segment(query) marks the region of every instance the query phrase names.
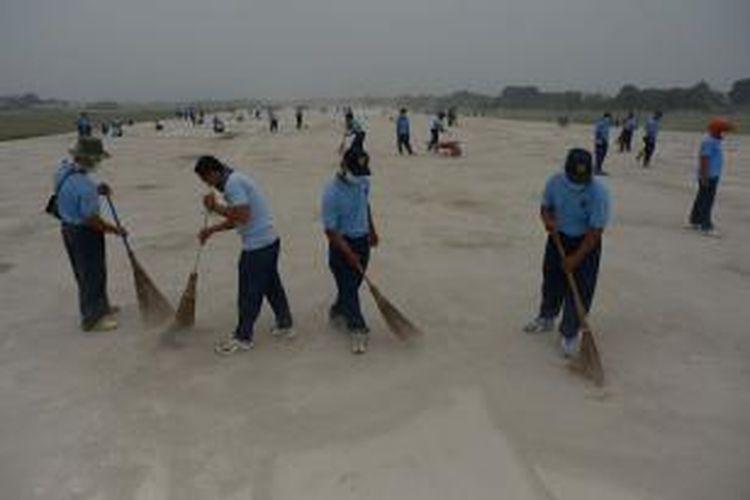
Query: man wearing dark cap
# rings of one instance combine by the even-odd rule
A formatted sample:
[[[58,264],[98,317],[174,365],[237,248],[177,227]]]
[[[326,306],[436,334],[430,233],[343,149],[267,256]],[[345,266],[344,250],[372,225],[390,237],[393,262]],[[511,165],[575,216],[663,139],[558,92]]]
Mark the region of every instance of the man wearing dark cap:
[[[606,112],[596,121],[594,129],[595,155],[596,153],[595,170],[595,175],[606,175],[606,172],[602,168],[608,152],[610,134],[610,130],[612,123],[612,117],[610,113]]]
[[[106,258],[104,234],[108,233],[113,234],[124,235],[125,231],[101,218],[98,195],[111,195],[111,189],[105,184],[96,184],[89,174],[95,170],[102,159],[110,156],[104,150],[100,139],[82,135],[78,140],[74,148],[70,150],[71,159],[64,159],[55,175],[54,182],[55,199],[53,208],[61,222],[61,231],[77,284],[82,330],[87,331],[106,331],[115,329],[119,326],[114,314],[117,310],[110,305],[107,292]]]
[[[573,272],[587,312],[591,306],[597,281],[601,249],[602,233],[609,220],[610,200],[608,191],[601,181],[593,177],[592,156],[587,150],[573,149],[568,152],[564,171],[552,175],[548,180],[544,191],[541,209],[541,219],[546,230],[549,234],[544,255],[542,292],[542,300],[538,316],[523,329],[530,334],[554,330],[555,317],[564,312],[558,329],[562,335],[561,348],[564,357],[573,356],[577,351],[579,323],[571,290],[567,285],[564,271]],[[560,255],[551,237],[554,232],[558,233],[565,249],[566,256]]]

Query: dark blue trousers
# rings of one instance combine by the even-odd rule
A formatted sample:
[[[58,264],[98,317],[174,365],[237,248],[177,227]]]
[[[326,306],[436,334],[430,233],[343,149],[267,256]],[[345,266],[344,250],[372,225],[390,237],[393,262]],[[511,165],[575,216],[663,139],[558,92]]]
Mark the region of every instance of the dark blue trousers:
[[[282,284],[278,270],[278,264],[280,249],[280,240],[262,248],[242,252],[238,265],[239,275],[238,305],[239,315],[239,320],[234,336],[240,340],[249,341],[253,339],[253,328],[261,309],[263,298],[267,299],[276,317],[276,323],[279,328],[287,328],[292,326],[292,318],[284,288]]]
[[[654,137],[650,137],[646,136],[648,137],[644,137],[644,153],[643,166],[649,166],[650,162],[655,151],[656,145],[656,140]]]
[[[337,288],[337,298],[330,310],[330,315],[332,319],[339,316],[346,320],[347,330],[365,333],[367,328],[361,309],[359,297],[359,290],[364,277],[358,272],[349,267],[340,251],[330,246],[329,251],[329,267],[334,277]],[[362,267],[366,269],[369,261],[370,249],[368,236],[357,238],[346,238],[351,249],[358,255]]]
[[[84,226],[68,224],[63,224],[61,230],[64,243],[78,287],[78,298],[82,329],[89,330],[103,316],[109,313],[110,305],[107,293],[107,281],[105,243],[104,234]]]
[[[569,338],[577,335],[580,325],[575,306],[574,299],[562,267],[562,260],[552,239],[548,236],[544,257],[543,272],[542,301],[539,314],[542,318],[553,319],[557,317],[562,309],[563,315],[559,330],[562,335]],[[596,287],[601,251],[600,246],[591,251],[584,259],[575,271],[574,276],[586,310],[590,309]],[[571,237],[561,234],[562,242],[567,254],[573,253],[580,245],[584,237]]]
[[[603,165],[607,155],[608,149],[608,142],[604,141],[597,141],[595,145],[595,173],[603,173]]]
[[[399,134],[397,137],[397,145],[399,154],[403,154],[403,149],[406,149],[409,155],[412,155],[413,153],[410,142],[410,134]]]
[[[712,217],[712,210],[719,181],[718,177],[713,179],[709,179],[705,182],[700,182],[698,190],[690,216],[690,223],[694,225],[699,225],[704,230],[709,230],[713,228]]]

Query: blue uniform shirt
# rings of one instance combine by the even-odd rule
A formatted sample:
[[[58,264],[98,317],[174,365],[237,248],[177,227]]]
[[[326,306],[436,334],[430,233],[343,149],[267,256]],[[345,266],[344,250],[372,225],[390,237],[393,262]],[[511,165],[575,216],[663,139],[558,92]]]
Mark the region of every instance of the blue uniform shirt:
[[[646,122],[645,129],[645,135],[649,138],[656,139],[659,131],[659,120],[652,117]]]
[[[245,205],[249,206],[250,216],[249,220],[246,224],[235,227],[242,240],[243,250],[255,250],[270,245],[278,239],[273,227],[270,209],[263,195],[253,181],[247,176],[238,172],[232,172],[227,179],[224,188],[223,195],[229,206],[238,206]]]
[[[610,132],[610,127],[611,125],[609,119],[602,117],[595,124],[594,133],[596,143],[609,142]]]
[[[626,119],[623,125],[624,130],[633,131],[637,128],[637,120],[635,117],[631,117]]]
[[[357,238],[369,234],[369,207],[368,200],[370,188],[369,178],[361,177],[343,179],[338,175],[324,186],[322,196],[322,221],[324,229],[334,231],[350,238]]]
[[[586,185],[575,184],[568,179],[564,172],[560,172],[551,176],[548,180],[543,195],[542,206],[554,213],[558,231],[570,237],[576,237],[581,236],[591,229],[604,229],[608,223],[610,214],[610,199],[608,191],[604,184],[596,178]]]
[[[97,186],[85,169],[66,159],[62,161],[55,174],[53,189],[59,190],[57,198],[57,207],[62,221],[68,224],[81,225],[92,216],[98,214],[100,209]],[[64,184],[60,184],[64,178]]]
[[[708,134],[702,141],[700,149],[700,157],[708,157],[708,179],[717,179],[721,176],[723,164],[723,156],[721,139],[718,139]],[[699,169],[698,175],[700,178],[700,167]]]
[[[410,125],[408,117],[405,115],[400,115],[397,120],[396,127],[398,136],[404,136],[410,134]]]

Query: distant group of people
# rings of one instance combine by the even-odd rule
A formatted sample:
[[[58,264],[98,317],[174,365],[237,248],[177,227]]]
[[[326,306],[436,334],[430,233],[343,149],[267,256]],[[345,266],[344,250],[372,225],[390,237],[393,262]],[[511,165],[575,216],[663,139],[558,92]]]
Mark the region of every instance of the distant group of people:
[[[102,120],[100,124],[100,131],[102,136],[118,137],[122,137],[123,133],[123,120],[116,118],[109,120]],[[93,134],[94,126],[94,122],[86,112],[81,112],[75,123],[76,129],[79,137],[91,137]],[[127,125],[132,125],[133,121],[129,120]]]
[[[603,166],[609,150],[610,130],[613,125],[613,117],[609,112],[605,112],[594,124],[595,175],[606,175]],[[645,167],[649,167],[656,148],[656,143],[663,113],[657,110],[646,122],[644,129],[643,148],[637,155],[637,160]],[[617,140],[620,153],[631,152],[634,135],[638,127],[638,119],[631,110],[622,122],[620,135]]]

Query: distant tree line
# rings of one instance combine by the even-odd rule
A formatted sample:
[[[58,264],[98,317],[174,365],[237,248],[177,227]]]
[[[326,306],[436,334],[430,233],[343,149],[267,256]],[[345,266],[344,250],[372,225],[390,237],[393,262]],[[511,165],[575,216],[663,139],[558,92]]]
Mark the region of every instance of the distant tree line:
[[[534,86],[508,86],[497,96],[462,91],[443,96],[403,96],[396,99],[398,103],[415,109],[426,110],[447,109],[453,107],[469,113],[479,113],[488,112],[494,109],[535,109],[558,110],[562,112],[578,110],[658,110],[667,111],[680,110],[713,111],[727,110],[734,107],[750,107],[750,78],[735,81],[729,93],[723,93],[713,89],[704,81],[689,87],[657,88],[640,88],[632,84],[625,84],[616,95],[588,94],[579,91],[545,92]],[[366,99],[363,104],[385,104],[381,99]]]

